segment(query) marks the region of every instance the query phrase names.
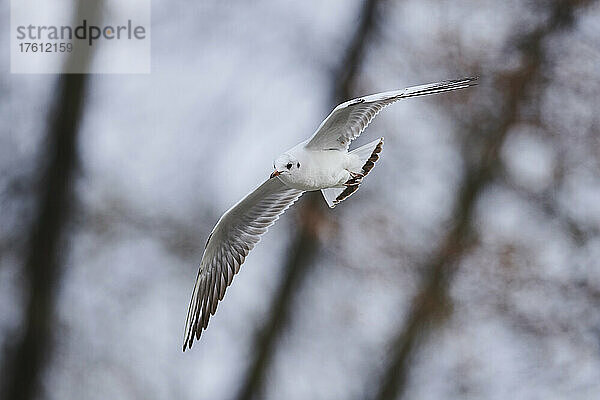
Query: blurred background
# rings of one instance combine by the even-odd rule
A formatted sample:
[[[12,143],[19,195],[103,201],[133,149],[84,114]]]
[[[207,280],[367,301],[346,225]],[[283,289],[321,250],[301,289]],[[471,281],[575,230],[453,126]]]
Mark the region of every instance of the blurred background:
[[[1,27],[2,71],[0,78],[0,383],[5,399],[463,399],[600,399],[600,90],[600,7],[597,1],[574,0],[504,1],[363,0],[322,2],[230,1],[175,2],[152,1],[152,73],[145,75],[10,75],[8,23]],[[306,195],[272,227],[244,264],[201,339],[190,352],[181,353],[185,316],[205,241],[221,214],[270,175],[274,158],[311,134],[337,103],[361,95],[470,75],[481,77],[477,88],[403,101],[384,110],[352,148],[385,135],[382,158],[356,194],[335,209],[327,209],[320,193]],[[10,6],[4,1],[0,10],[7,23]]]

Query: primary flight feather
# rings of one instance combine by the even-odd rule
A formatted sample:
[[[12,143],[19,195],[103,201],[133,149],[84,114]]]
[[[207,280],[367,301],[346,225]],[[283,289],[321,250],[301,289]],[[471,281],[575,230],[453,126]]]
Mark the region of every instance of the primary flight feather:
[[[310,138],[282,154],[274,163],[274,171],[266,181],[223,214],[209,236],[200,264],[187,315],[184,336],[183,351],[192,347],[194,339],[199,339],[202,332],[207,327],[210,316],[214,314],[218,304],[248,254],[267,230],[279,217],[288,208],[306,191],[321,190],[328,205],[332,208],[355,192],[366,175],[370,172],[378,158],[383,146],[383,137],[348,153],[349,144],[361,134],[376,115],[385,107],[401,99],[467,88],[476,84],[477,78],[465,78],[428,84],[357,98],[338,105],[322,123]]]

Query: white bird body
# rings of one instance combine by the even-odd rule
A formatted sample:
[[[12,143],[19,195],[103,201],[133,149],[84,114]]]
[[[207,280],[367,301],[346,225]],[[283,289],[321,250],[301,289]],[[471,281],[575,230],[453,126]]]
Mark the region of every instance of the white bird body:
[[[405,89],[381,93],[354,99],[338,105],[322,123],[310,138],[282,154],[274,163],[275,170],[270,178],[223,214],[209,236],[200,265],[186,320],[183,350],[192,346],[194,339],[199,339],[202,331],[207,328],[209,319],[216,311],[216,307],[248,254],[271,225],[306,191],[320,190],[331,209],[353,194],[359,187],[363,179],[372,169],[382,150],[383,137],[349,152],[349,144],[360,135],[376,115],[386,106],[404,98],[427,95],[465,88],[475,85],[476,78],[466,78],[411,87]]]
[[[341,188],[350,178],[350,171],[359,170],[363,164],[357,155],[343,150],[334,149],[328,150],[310,150],[306,149],[306,142],[304,142],[285,152],[279,159],[282,166],[287,165],[288,161],[296,160],[302,166],[297,169],[297,173],[293,174],[283,172],[278,175],[279,179],[288,186],[297,189],[305,191],[311,191],[334,187]],[[276,161],[274,169],[278,170]]]

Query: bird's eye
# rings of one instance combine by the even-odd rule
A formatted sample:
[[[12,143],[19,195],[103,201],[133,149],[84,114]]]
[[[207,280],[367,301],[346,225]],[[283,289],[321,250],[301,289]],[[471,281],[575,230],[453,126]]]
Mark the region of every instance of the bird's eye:
[[[297,164],[297,168],[300,168],[300,164],[299,161]]]
[[[289,171],[292,167],[292,163],[288,163],[286,166],[286,167]]]

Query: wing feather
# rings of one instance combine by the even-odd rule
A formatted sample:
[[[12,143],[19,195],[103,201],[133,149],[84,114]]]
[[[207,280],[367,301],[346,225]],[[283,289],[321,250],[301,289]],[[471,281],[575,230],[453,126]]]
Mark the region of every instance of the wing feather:
[[[187,315],[184,336],[183,351],[192,347],[194,338],[199,339],[203,330],[207,328],[210,315],[214,315],[219,301],[223,299],[227,288],[232,282],[234,276],[238,271],[252,248],[259,242],[260,238],[282,213],[298,199],[304,193],[300,190],[289,188],[277,178],[268,180],[227,211],[219,220],[210,235],[203,254]]]
[[[306,143],[306,148],[314,150],[347,150],[351,142],[358,137],[381,110],[385,107],[401,99],[440,93],[442,92],[466,88],[475,85],[477,77],[454,80],[450,80],[412,87],[401,90],[390,91],[354,99],[338,105],[322,123],[314,134]]]

